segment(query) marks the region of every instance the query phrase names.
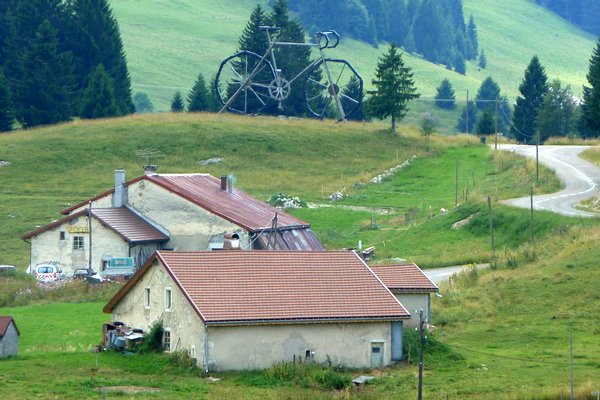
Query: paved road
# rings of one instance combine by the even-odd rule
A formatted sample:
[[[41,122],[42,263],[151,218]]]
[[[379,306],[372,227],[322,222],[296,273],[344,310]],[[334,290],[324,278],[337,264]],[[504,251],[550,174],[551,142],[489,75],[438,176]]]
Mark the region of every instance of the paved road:
[[[576,209],[575,205],[582,201],[590,198],[597,194],[600,189],[600,168],[593,164],[580,158],[578,155],[591,146],[539,146],[539,162],[555,170],[556,174],[565,186],[563,190],[554,194],[537,195],[533,196],[534,209],[551,211],[565,215],[585,217],[599,217],[599,214]],[[509,151],[513,151],[520,155],[532,158],[536,157],[536,146],[500,144],[498,149]],[[530,196],[516,199],[503,200],[502,203],[524,208],[530,208]]]
[[[471,267],[465,265],[461,266],[453,266],[440,268],[428,269],[423,270],[424,274],[438,286],[443,282],[447,281],[451,276],[458,273]],[[477,264],[476,267],[478,269],[488,268],[490,264]]]

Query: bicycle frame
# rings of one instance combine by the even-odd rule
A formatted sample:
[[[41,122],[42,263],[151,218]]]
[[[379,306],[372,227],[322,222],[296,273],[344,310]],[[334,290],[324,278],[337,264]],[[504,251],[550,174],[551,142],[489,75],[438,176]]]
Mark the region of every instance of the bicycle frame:
[[[275,83],[280,93],[281,91],[281,84],[290,85],[303,75],[318,63],[323,63],[329,85],[335,85],[332,75],[325,58],[324,49],[329,48],[335,48],[339,43],[339,36],[336,31],[316,32],[315,35],[318,43],[280,42],[272,39],[271,32],[278,29],[264,26],[259,28],[266,30],[269,45],[266,51],[252,71],[242,82],[240,86],[226,102],[219,112],[220,113],[229,107],[246,87],[251,83],[253,79],[258,73],[262,69],[265,59],[269,58],[275,74]],[[292,46],[319,47],[319,57],[313,61],[306,67],[286,81],[277,65],[274,49],[274,47]],[[335,91],[332,94],[335,99],[337,109],[341,117],[340,120],[346,122],[345,114],[340,96]],[[336,39],[335,44],[330,44],[330,34]],[[279,109],[284,97],[279,100]]]

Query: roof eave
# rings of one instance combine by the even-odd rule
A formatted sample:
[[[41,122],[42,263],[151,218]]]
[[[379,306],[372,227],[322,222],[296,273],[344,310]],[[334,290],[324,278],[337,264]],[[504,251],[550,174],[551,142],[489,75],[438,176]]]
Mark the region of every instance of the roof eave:
[[[306,318],[306,317],[282,319],[261,319],[239,320],[223,320],[207,321],[205,325],[212,326],[237,326],[260,325],[279,325],[319,323],[355,323],[378,322],[392,321],[407,320],[411,318],[410,314],[406,315],[396,315],[373,317],[364,316],[356,317],[324,317]]]

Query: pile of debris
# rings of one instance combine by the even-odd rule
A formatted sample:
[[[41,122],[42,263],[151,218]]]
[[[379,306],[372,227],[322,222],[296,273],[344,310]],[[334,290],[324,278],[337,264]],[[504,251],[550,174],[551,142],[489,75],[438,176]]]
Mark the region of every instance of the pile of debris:
[[[103,332],[102,341],[102,348],[106,350],[114,349],[124,351],[133,349],[136,345],[142,341],[144,337],[144,333],[143,329],[135,328],[130,327],[119,321],[115,321],[111,323],[104,323],[102,327]]]

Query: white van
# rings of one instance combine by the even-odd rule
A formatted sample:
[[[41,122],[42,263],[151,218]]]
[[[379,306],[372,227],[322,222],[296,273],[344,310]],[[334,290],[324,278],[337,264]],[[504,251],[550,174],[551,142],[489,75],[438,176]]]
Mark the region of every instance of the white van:
[[[62,269],[58,265],[54,264],[38,264],[34,269],[33,274],[38,281],[46,283],[64,279],[64,275]]]

